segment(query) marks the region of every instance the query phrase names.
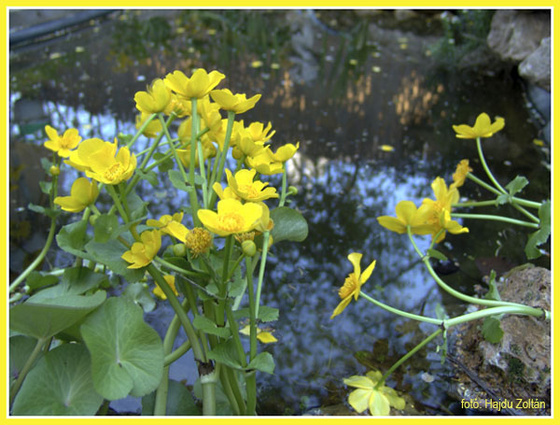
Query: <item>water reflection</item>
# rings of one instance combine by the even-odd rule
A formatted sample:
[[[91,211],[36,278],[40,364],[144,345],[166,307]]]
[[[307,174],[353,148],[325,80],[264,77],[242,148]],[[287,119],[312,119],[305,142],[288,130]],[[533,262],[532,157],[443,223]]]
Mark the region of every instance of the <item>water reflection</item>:
[[[11,104],[32,100],[43,107],[42,120],[58,128],[77,127],[84,138],[94,136],[109,140],[119,133],[134,133],[134,92],[145,89],[146,83],[176,69],[189,70],[199,66],[224,72],[231,91],[264,94],[256,109],[243,116],[244,121],[271,121],[277,133],[272,144],[301,141],[301,149],[288,172],[299,193],[292,202],[309,220],[309,237],[304,244],[281,243],[273,247],[263,299],[269,305],[281,308],[280,320],[274,325],[279,343],[263,348],[274,353],[277,365],[275,376],[262,376],[261,414],[299,414],[312,407],[341,404],[344,394],[341,378],[364,372],[366,366],[388,368],[428,327],[417,327],[360,301],[333,320],[328,319],[339,300],[336,292],[352,268],[346,257],[352,251],[364,252],[364,261],[378,260],[377,267],[364,291],[397,308],[434,316],[435,304],[443,302],[451,316],[461,310],[434,286],[406,239],[380,227],[374,217],[393,214],[396,203],[403,199],[418,201],[431,194],[430,183],[438,174],[448,179],[458,160],[469,157],[478,169],[474,145],[455,140],[450,124],[472,121],[481,110],[506,117],[506,129],[486,144],[491,165],[502,182],[522,173],[533,182],[528,196],[544,199],[550,192],[550,173],[538,164],[542,158],[531,141],[537,133],[525,109],[518,84],[495,77],[458,75],[436,68],[426,53],[437,37],[376,25],[373,12],[357,14],[351,11],[181,11],[113,11],[112,19],[93,22],[89,27],[62,40],[10,52]],[[482,276],[474,258],[503,256],[516,265],[525,261],[518,247],[523,245],[527,234],[498,224],[469,223],[470,235],[448,236],[441,249],[460,265],[458,272],[447,277],[452,284],[469,293]],[[445,405],[446,375],[432,346],[425,357],[420,356],[393,377],[398,386],[429,406]],[[24,117],[12,115],[10,131],[11,185],[35,190],[33,183],[43,178],[40,165],[33,168],[28,165],[48,153],[38,146],[44,140],[40,132],[23,132]],[[10,191],[11,269],[19,270],[41,241],[30,243],[31,233],[40,240],[40,232],[29,232],[39,218],[22,209],[30,202],[41,203],[40,194]],[[171,197],[172,187],[155,192],[146,183],[143,195],[156,201],[149,212],[155,216],[180,208],[182,200]],[[188,357],[172,367],[173,378],[194,382]],[[149,321],[160,331],[169,311],[150,314]],[[420,377],[426,372],[438,374],[431,386]],[[138,402],[121,405],[120,410],[139,410]],[[69,258],[52,256],[49,260],[63,266]],[[462,195],[479,196],[474,188],[466,186]],[[381,145],[393,146],[394,152],[383,152]],[[425,406],[427,413],[443,413]],[[258,67],[250,66],[256,59],[263,63]],[[28,168],[17,171],[18,163]]]

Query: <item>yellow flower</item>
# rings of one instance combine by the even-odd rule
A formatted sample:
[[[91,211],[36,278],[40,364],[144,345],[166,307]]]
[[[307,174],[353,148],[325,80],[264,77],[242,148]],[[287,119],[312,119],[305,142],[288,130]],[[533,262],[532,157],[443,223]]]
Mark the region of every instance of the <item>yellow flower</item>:
[[[178,94],[188,99],[196,98],[199,99],[205,96],[218,85],[225,75],[217,71],[212,71],[208,74],[206,70],[199,68],[194,72],[190,78],[186,77],[184,73],[177,70],[167,75],[165,79],[165,85]]]
[[[227,127],[227,119],[222,119],[219,126],[213,127],[207,134],[208,139],[217,144],[222,152],[225,145],[225,139]],[[241,135],[244,131],[243,124],[235,120],[230,138],[229,147],[233,147],[236,146],[240,139]]]
[[[396,233],[402,234],[407,232],[407,226],[411,226],[411,230],[413,234],[430,234],[432,229],[427,223],[431,213],[431,209],[427,206],[416,207],[412,201],[400,201],[395,208],[396,213],[396,217],[386,216],[376,217],[380,225]]]
[[[152,119],[144,130],[142,134],[149,138],[156,138],[163,128],[161,122],[157,119]],[[136,116],[136,121],[135,126],[137,130],[139,130],[151,114],[145,113],[143,112]]]
[[[255,227],[255,231],[256,230],[260,232],[271,231],[274,226],[274,221],[270,217],[270,211],[267,205],[263,202],[257,202],[257,204],[261,206],[263,211],[260,219],[258,223]],[[269,246],[273,245],[272,244],[272,237],[270,237]]]
[[[275,130],[270,131],[272,126],[270,122],[268,124],[265,128],[263,123],[259,122],[252,122],[246,129],[254,142],[263,143],[271,139],[276,132]]]
[[[247,203],[242,205],[240,201],[233,199],[223,199],[218,202],[217,207],[217,212],[201,208],[198,212],[198,217],[205,227],[211,232],[220,236],[227,236],[233,234],[244,233],[254,229],[258,224],[263,214],[261,206],[255,203]]]
[[[189,232],[189,230],[181,223],[183,216],[183,212],[173,214],[173,216],[169,215],[163,215],[159,220],[149,219],[145,222],[148,226],[155,227],[162,231],[164,233],[172,236],[184,243]]]
[[[463,159],[457,166],[455,172],[452,177],[454,181],[450,187],[454,187],[456,188],[461,187],[464,183],[468,173],[474,170],[469,166],[469,162],[467,159]]]
[[[241,169],[233,176],[230,170],[226,169],[227,180],[230,187],[235,194],[246,201],[257,202],[272,198],[277,198],[280,196],[276,193],[276,189],[272,187],[265,187],[269,184],[259,180],[253,181],[256,174],[256,169]]]
[[[214,90],[210,92],[210,95],[215,102],[219,104],[221,108],[227,111],[232,111],[238,114],[243,113],[254,107],[257,101],[261,98],[260,94],[255,95],[251,98],[247,99],[245,94],[234,94],[228,89],[224,89],[222,90]]]
[[[158,113],[164,111],[167,107],[171,99],[171,93],[169,89],[165,84],[163,80],[158,78],[154,80],[152,84],[147,87],[147,91],[139,91],[135,93],[134,100],[136,103],[136,108],[141,112],[149,114]]]
[[[168,285],[176,296],[178,296],[179,295],[175,285],[175,276],[171,275],[165,275],[163,276]],[[156,286],[152,291],[154,295],[163,300],[167,300],[167,297],[161,288],[156,281]]]
[[[64,161],[67,164],[82,172],[91,171],[91,167],[89,161],[93,156],[98,160],[103,160],[103,158],[114,156],[116,151],[116,143],[106,142],[97,138],[93,138],[91,139],[87,139],[82,142],[77,150],[71,152],[69,159]]]
[[[299,148],[299,142],[295,145],[289,143],[282,146],[277,149],[276,153],[274,153],[270,150],[266,150],[269,156],[273,162],[278,162],[283,163],[291,159]]]
[[[211,129],[215,129],[221,126],[222,117],[219,111],[220,108],[218,104],[210,102],[209,96],[205,96],[197,101],[197,110],[198,114],[202,119],[207,128]],[[205,128],[201,124],[201,129]]]
[[[254,156],[249,156],[246,158],[246,162],[249,167],[257,170],[261,174],[266,175],[270,175],[279,174],[283,173],[283,167],[281,162],[276,162],[272,160],[268,152],[268,149],[264,149],[264,150]]]
[[[85,171],[87,176],[99,182],[111,185],[115,185],[130,178],[136,168],[137,163],[135,155],[130,153],[128,147],[123,147],[117,152],[117,139],[112,143],[103,141],[99,139],[87,139],[82,142],[76,151],[72,153],[69,159],[64,162],[81,171]]]
[[[255,142],[249,134],[243,134],[231,153],[233,157],[238,160],[244,157],[254,157],[260,154],[264,153],[265,149],[262,142]]]
[[[259,341],[265,344],[277,342],[278,340],[273,336],[271,332],[266,331],[259,328],[257,328],[257,334],[256,336]],[[251,326],[247,325],[245,327],[240,330],[239,329],[239,333],[249,336],[250,334],[250,327]]]
[[[175,114],[177,117],[182,118],[187,116],[191,114],[191,101],[179,96],[174,93],[171,93],[171,97],[169,102],[164,110],[163,109],[164,114],[168,115]]]
[[[427,223],[431,228],[432,239],[438,234],[440,235],[434,241],[439,244],[445,237],[446,230],[453,234],[465,233],[469,230],[463,227],[455,221],[451,220],[452,205],[458,202],[459,198],[459,193],[456,187],[452,185],[448,188],[445,182],[441,177],[437,177],[432,184],[432,188],[436,198],[435,200],[427,198],[423,200],[422,206],[428,206],[429,212]],[[443,229],[444,231],[440,233]]]
[[[405,409],[405,402],[403,398],[399,397],[396,391],[392,388],[382,385],[377,386],[383,375],[378,371],[368,371],[365,376],[354,376],[342,380],[347,386],[358,388],[351,392],[348,399],[349,404],[360,414],[369,408],[371,416],[389,416],[391,406],[399,410]]]
[[[111,185],[115,185],[130,178],[136,168],[137,163],[135,155],[130,153],[129,148],[125,146],[121,148],[115,156],[110,156],[102,158],[95,155],[88,159],[87,156],[84,158],[80,158],[90,166],[91,172],[86,171],[87,176],[105,184]],[[117,141],[115,138],[115,152],[116,150]]]
[[[457,138],[473,139],[482,138],[487,138],[504,128],[505,122],[503,118],[497,118],[493,124],[486,113],[482,113],[477,117],[474,128],[464,124],[460,125],[453,125],[453,129],[456,133]]]
[[[375,267],[376,261],[374,260],[362,274],[360,264],[362,256],[362,253],[352,253],[348,255],[349,261],[354,265],[354,272],[349,274],[339,291],[339,295],[342,300],[336,308],[331,316],[331,319],[343,312],[343,311],[351,301],[352,297],[357,300],[361,290],[361,286],[368,280]]]
[[[83,211],[86,207],[94,203],[99,193],[97,185],[95,182],[90,182],[86,177],[79,177],[72,185],[71,192],[71,196],[63,197],[57,197],[54,199],[54,203],[60,206],[64,211],[73,212],[75,213]]]
[[[57,131],[52,126],[45,126],[45,131],[50,140],[44,142],[44,146],[48,149],[56,152],[58,156],[66,158],[70,156],[71,152],[70,151],[76,147],[81,140],[81,136],[79,136],[77,129],[72,128],[68,129],[64,132],[63,136],[59,136]]]
[[[233,191],[231,187],[226,187],[224,190],[222,186],[219,182],[215,182],[212,187],[215,192],[221,200],[226,199],[233,199],[240,200],[241,198]]]
[[[158,230],[153,230],[149,231],[144,231],[140,236],[142,242],[134,242],[130,250],[125,252],[121,257],[126,261],[132,264],[127,268],[136,269],[149,265],[161,247],[161,232]]]
[[[186,239],[185,244],[189,249],[194,259],[200,255],[208,252],[212,246],[213,242],[213,237],[206,229],[197,227],[188,233]]]

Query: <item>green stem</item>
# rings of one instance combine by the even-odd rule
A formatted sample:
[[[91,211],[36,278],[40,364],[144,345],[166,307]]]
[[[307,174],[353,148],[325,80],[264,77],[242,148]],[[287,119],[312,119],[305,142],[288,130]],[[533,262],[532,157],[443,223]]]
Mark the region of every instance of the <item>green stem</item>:
[[[125,222],[125,223],[129,223],[129,218],[119,198],[113,185],[105,185],[106,189],[109,194],[113,200],[118,211],[121,216]]]
[[[10,284],[9,289],[10,294],[18,287],[20,283],[24,281],[30,273],[36,269],[45,257],[53,241],[55,235],[56,225],[56,219],[51,217],[51,224],[45,245],[39,254],[31,264]]]
[[[191,344],[189,340],[187,340],[173,351],[164,357],[164,366],[168,366],[172,363],[179,359],[181,357],[187,352],[191,349]]]
[[[512,203],[512,206],[531,220],[535,223],[539,224],[540,226],[540,219],[528,211],[523,207],[522,206],[517,204],[518,203]]]
[[[224,392],[226,396],[235,415],[241,415],[241,408],[238,402],[238,400],[234,394],[233,388],[231,383],[229,379],[229,374],[227,373],[226,366],[222,367],[222,365],[218,363],[217,366],[217,370],[219,369],[220,374],[220,378]]]
[[[518,198],[514,196],[514,197],[511,198],[511,201],[515,204],[531,208],[538,209],[542,206],[542,203],[526,200],[527,199]]]
[[[503,306],[522,307],[526,307],[520,304],[508,302],[485,299],[481,299],[466,295],[448,286],[437,274],[430,263],[430,258],[428,255],[424,255],[415,242],[412,233],[410,226],[408,226],[407,231],[410,240],[416,252],[420,256],[428,271],[432,277],[440,287],[451,295],[463,301],[470,303],[479,305],[503,307]]]
[[[481,207],[492,206],[496,206],[497,204],[496,200],[494,199],[495,200],[480,201],[464,202],[460,202],[452,205],[452,208],[469,207]]]
[[[195,330],[188,316],[176,296],[167,283],[158,269],[151,263],[147,268],[148,273],[151,275],[167,297],[170,304],[181,323],[192,346],[194,356],[196,361],[204,363],[207,361],[203,351]]]
[[[164,126],[163,129],[165,133],[167,138],[170,142],[169,144],[178,167],[182,177],[184,181],[189,183],[193,190],[189,191],[190,201],[191,205],[192,217],[195,227],[200,226],[200,222],[198,218],[197,213],[199,206],[194,178],[194,155],[193,146],[191,143],[191,163],[189,169],[189,175],[187,175],[173,143],[170,143],[172,139],[168,131],[167,127]],[[159,116],[163,126],[163,118]]]
[[[269,242],[269,231],[263,232],[263,243],[262,256],[260,262],[259,276],[257,285],[257,289],[255,301],[255,317],[258,318],[260,299],[264,277],[267,255],[268,246]]]
[[[544,316],[545,320],[550,320],[550,312],[543,309],[520,305],[516,306],[504,306],[488,308],[466,314],[450,319],[444,321],[445,327],[447,328],[471,321],[491,316],[506,314],[525,315],[539,318]]]
[[[247,365],[246,356],[239,334],[239,330],[238,327],[237,322],[234,317],[232,309],[229,301],[226,301],[226,307],[225,305],[226,314],[229,326],[233,339],[236,351],[239,358],[241,364],[244,369]]]
[[[394,308],[374,299],[363,292],[360,292],[360,296],[364,298],[373,304],[382,308],[392,313],[402,316],[406,318],[437,325],[441,325],[443,320],[431,318],[410,313]]]
[[[505,222],[511,224],[538,229],[540,227],[537,223],[533,223],[521,220],[514,219],[512,218],[494,215],[480,214],[456,213],[452,213],[451,216],[453,218],[457,218],[478,219],[496,221]]]
[[[169,380],[169,365],[165,365],[164,367],[162,379],[156,391],[155,397],[154,412],[153,411],[154,416],[162,416],[166,415],[166,411]],[[163,350],[165,356],[169,355],[172,351],[174,343],[181,325],[181,323],[177,315],[175,315],[172,320],[167,330],[163,343]],[[185,307],[185,302],[183,302],[183,307]]]
[[[43,348],[48,342],[50,338],[39,338],[31,354],[25,363],[17,379],[12,385],[10,389],[10,406],[11,406],[24,380],[29,372],[33,366],[38,357],[42,352]]]
[[[470,173],[471,172],[467,173],[467,178],[468,178],[474,182],[482,187],[498,196],[504,194],[482,180]]]
[[[156,256],[154,259],[156,262],[169,269],[179,273],[186,276],[190,276],[194,278],[207,278],[210,277],[206,274],[200,272],[190,271],[175,265],[165,260],[160,257]]]
[[[222,281],[219,290],[219,301],[216,312],[216,322],[218,326],[223,326],[225,322],[224,316],[226,303],[227,303],[227,293],[228,271],[229,263],[233,246],[233,235],[228,235],[225,242],[223,262],[222,277]]]
[[[233,126],[235,119],[235,112],[231,111],[228,111],[228,119],[224,144],[223,151],[219,154],[218,165],[214,170],[217,174],[214,178],[214,171],[212,174],[212,178],[208,187],[212,188],[214,182],[220,182],[224,171],[225,162],[228,152]],[[212,193],[209,204],[210,208],[215,203],[217,195],[212,190]]]
[[[286,200],[287,192],[287,182],[286,169],[286,165],[285,161],[282,165],[282,167],[283,171],[282,176],[281,197],[280,198],[279,205],[277,206],[281,207],[283,206]]]
[[[136,133],[126,146],[130,148],[136,141],[139,137],[145,130],[153,119],[158,115],[156,114],[151,114],[137,131]]]
[[[211,373],[205,375],[201,375],[200,378],[202,388],[203,398],[203,416],[216,416],[216,402],[215,391],[216,385],[218,378],[218,373],[215,368]]]
[[[391,374],[395,370],[402,364],[405,362],[413,355],[421,349],[440,334],[443,332],[441,328],[434,332],[426,338],[411,350],[402,357],[394,364],[390,368],[382,377],[376,385],[376,389],[383,385],[385,381]]]
[[[496,188],[502,193],[506,194],[508,193],[499,183],[495,178],[489,168],[484,157],[482,149],[481,141],[480,137],[477,137],[476,142],[480,160],[483,167],[487,175]]]
[[[255,312],[256,309],[253,278],[253,271],[251,257],[246,257],[246,277],[248,290],[249,306],[250,344],[249,361],[251,361],[257,356],[257,324]],[[256,371],[247,373],[246,378],[247,406],[247,414],[252,415],[256,414]]]

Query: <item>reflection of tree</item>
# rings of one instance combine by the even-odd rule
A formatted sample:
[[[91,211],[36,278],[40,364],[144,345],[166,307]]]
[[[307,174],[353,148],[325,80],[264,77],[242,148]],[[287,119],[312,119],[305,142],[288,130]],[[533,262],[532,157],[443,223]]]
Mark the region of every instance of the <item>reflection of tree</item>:
[[[326,163],[316,160],[323,166],[300,168],[300,190],[292,206],[300,209],[308,221],[310,234],[303,244],[281,243],[273,247],[264,290],[265,303],[281,308],[280,321],[275,325],[280,342],[270,349],[274,351],[277,367],[276,375],[265,379],[276,390],[286,388],[279,397],[292,407],[297,405],[301,394],[319,398],[327,396],[325,388],[328,382],[356,372],[357,364],[352,354],[358,350],[369,350],[375,340],[391,337],[391,352],[396,356],[404,353],[404,341],[396,340],[394,328],[399,319],[361,300],[352,304],[342,315],[331,321],[329,317],[339,300],[337,291],[352,268],[346,257],[352,251],[364,253],[364,263],[377,259],[377,265],[371,279],[364,287],[365,291],[394,306],[419,313],[426,301],[425,296],[432,284],[418,265],[418,259],[404,236],[394,234],[378,226],[375,216],[394,213],[394,192],[417,192],[416,184],[426,186],[426,180],[403,183],[394,178],[395,173],[389,169],[377,170],[366,168],[359,162],[331,161]],[[431,296],[425,311],[431,311],[435,297]],[[323,402],[319,399],[315,399],[318,406]]]

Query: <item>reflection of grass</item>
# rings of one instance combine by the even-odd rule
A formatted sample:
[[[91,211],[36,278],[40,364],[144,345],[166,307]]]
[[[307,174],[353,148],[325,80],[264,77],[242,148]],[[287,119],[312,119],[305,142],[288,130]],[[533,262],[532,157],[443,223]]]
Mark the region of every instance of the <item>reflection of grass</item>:
[[[445,66],[456,66],[461,58],[478,48],[486,45],[486,38],[489,32],[494,10],[458,10],[456,14],[444,13],[441,20],[444,33],[442,37],[432,48],[432,53],[435,59]]]
[[[285,16],[285,12],[278,11],[238,10],[213,11],[207,10],[183,10],[175,22],[184,38],[181,49],[187,52],[202,54],[222,66],[229,65],[231,61],[238,61],[243,57],[250,56],[252,60],[260,60],[269,64],[280,60],[289,47],[290,35],[289,23]]]

